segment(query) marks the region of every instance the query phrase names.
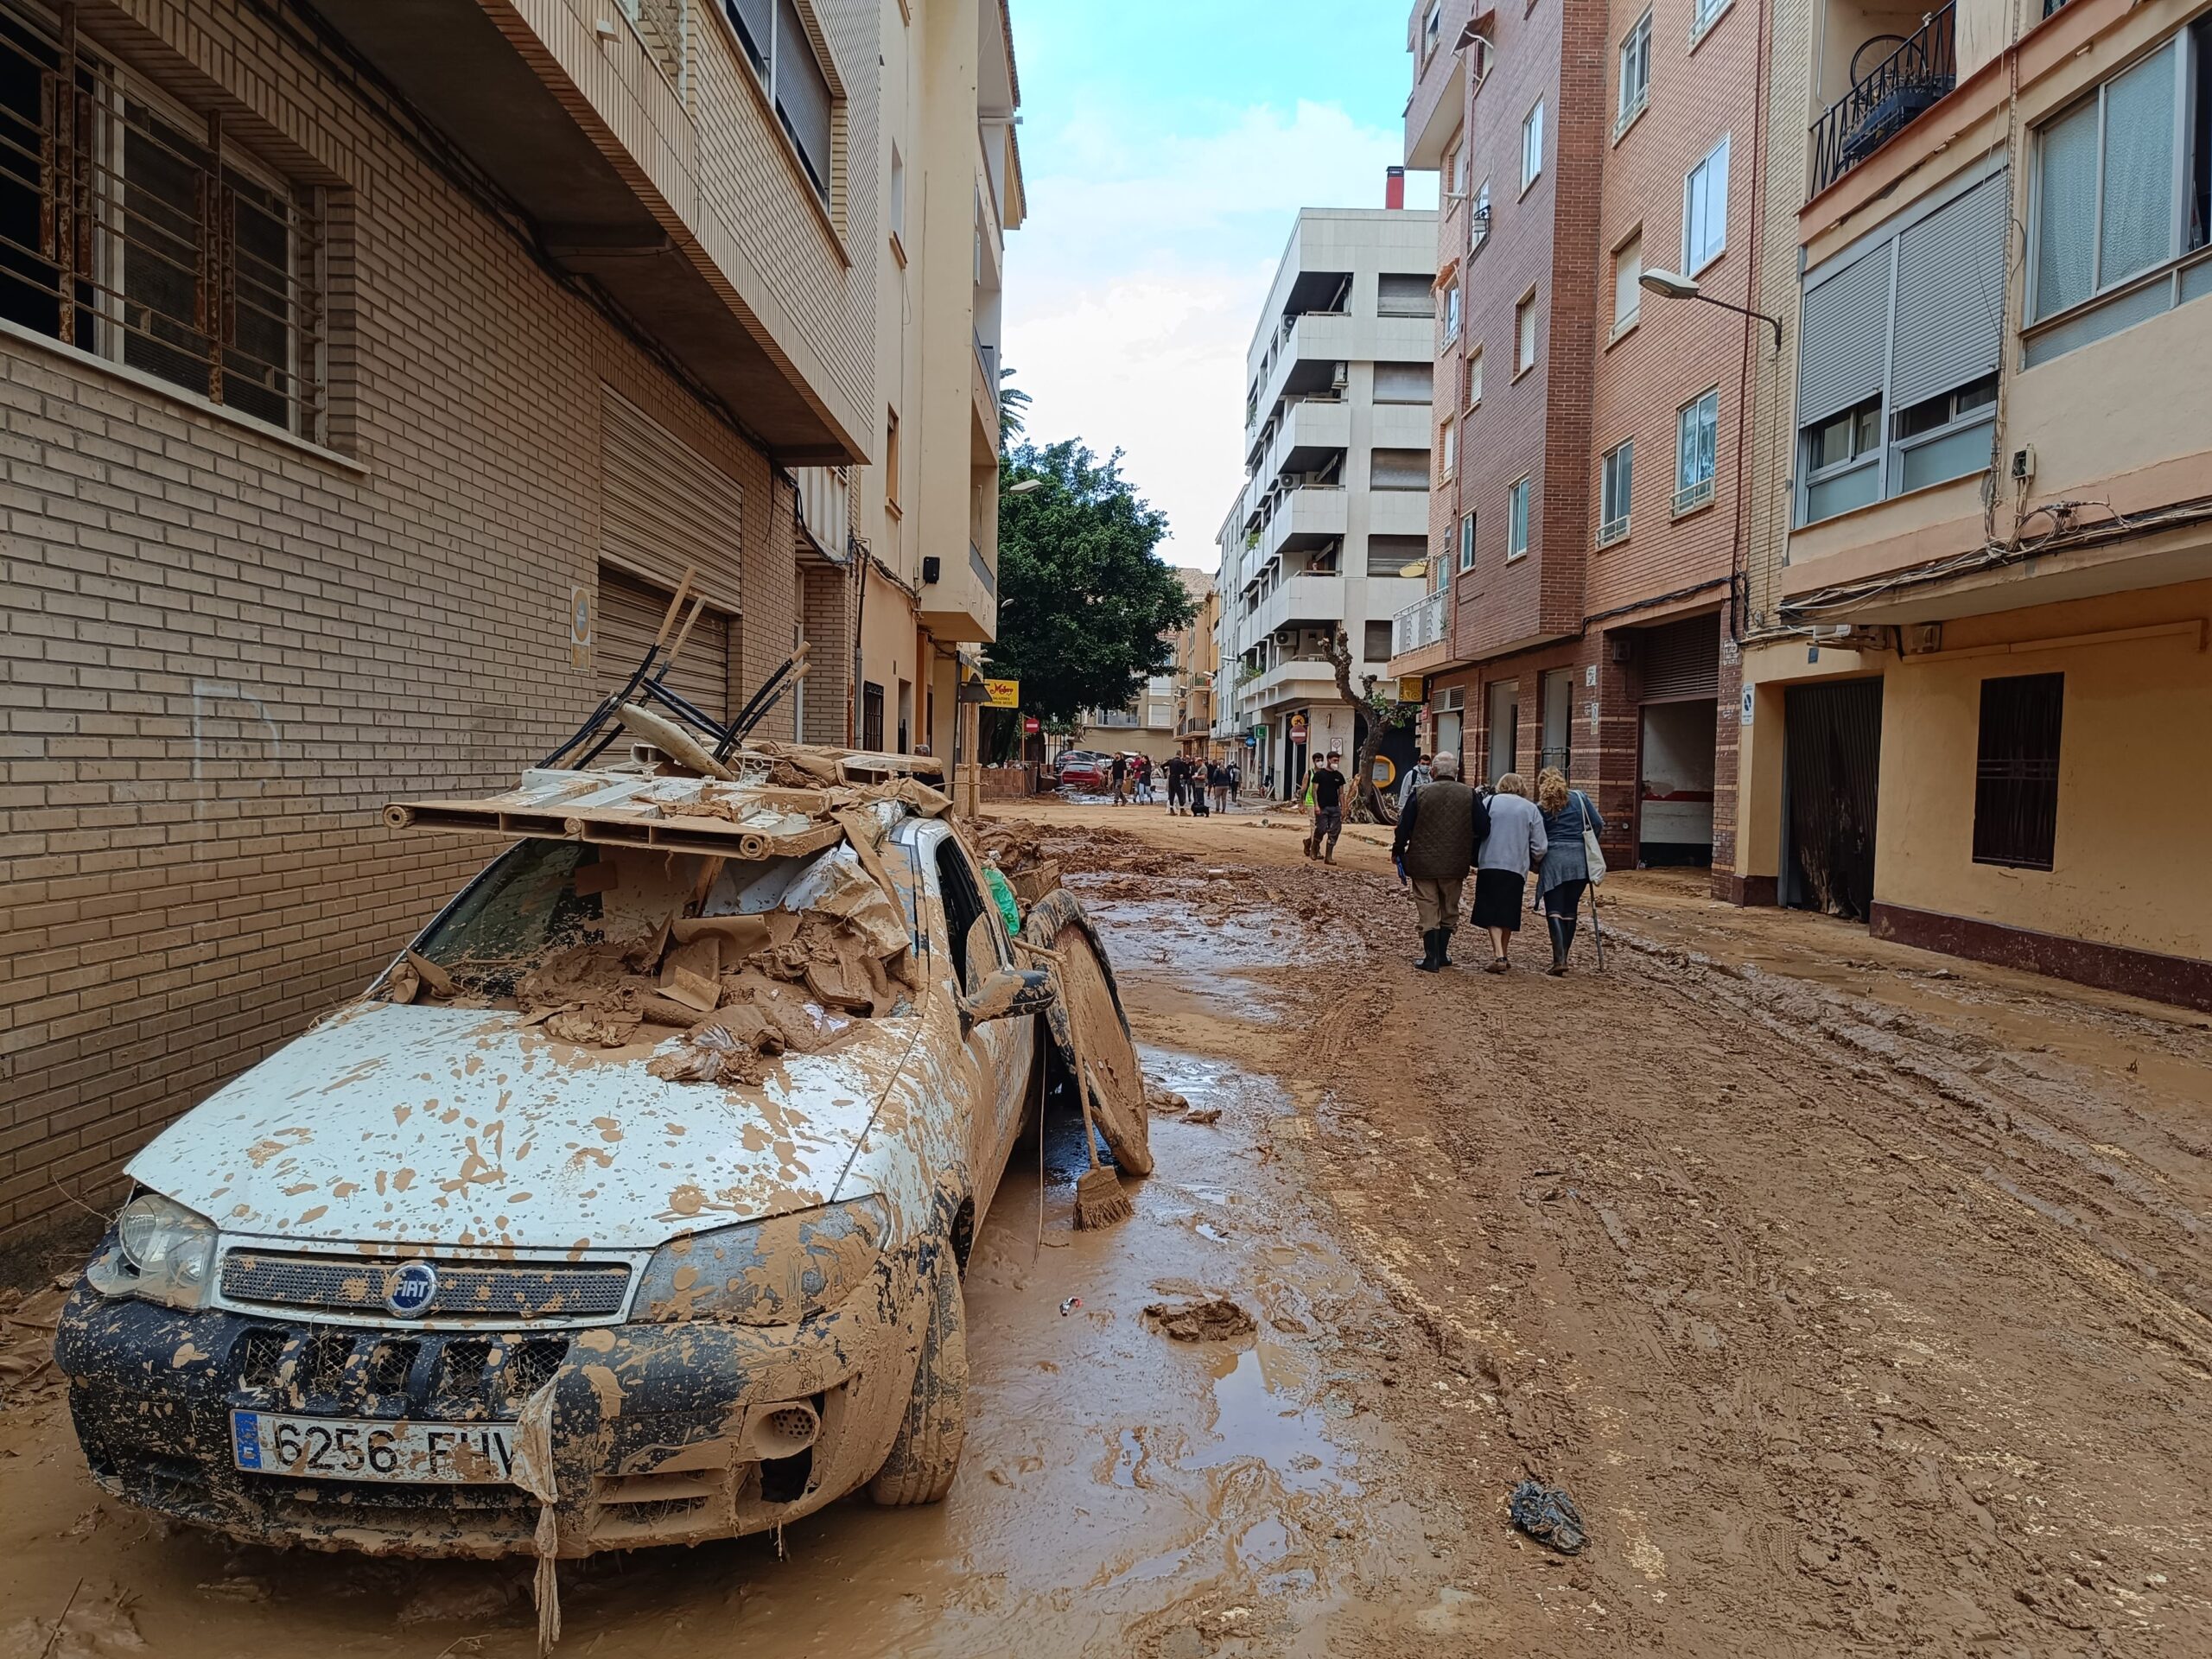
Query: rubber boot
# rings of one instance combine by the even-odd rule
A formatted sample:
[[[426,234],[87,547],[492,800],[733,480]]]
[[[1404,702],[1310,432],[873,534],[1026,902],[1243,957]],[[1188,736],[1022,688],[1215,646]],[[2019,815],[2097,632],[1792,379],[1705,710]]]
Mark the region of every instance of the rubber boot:
[[[1546,971],[1551,976],[1563,976],[1567,971],[1567,925],[1561,918],[1547,916],[1547,921],[1552,945],[1553,957],[1551,965]]]
[[[1572,916],[1561,919],[1560,925],[1562,933],[1561,960],[1564,964],[1571,951],[1577,931],[1579,918]]]
[[[1418,971],[1431,973],[1439,971],[1443,965],[1440,930],[1427,930],[1422,932],[1423,957],[1415,965]]]
[[[1448,954],[1448,944],[1453,930],[1448,926],[1437,930],[1436,959],[1440,969],[1452,965]]]

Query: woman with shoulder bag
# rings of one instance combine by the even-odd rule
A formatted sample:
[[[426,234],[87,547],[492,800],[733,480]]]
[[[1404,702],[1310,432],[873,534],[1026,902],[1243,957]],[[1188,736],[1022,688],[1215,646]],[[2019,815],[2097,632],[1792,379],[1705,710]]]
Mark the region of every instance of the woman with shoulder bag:
[[[1586,794],[1572,788],[1558,768],[1547,767],[1538,775],[1536,804],[1543,817],[1548,846],[1538,875],[1539,907],[1545,914],[1552,941],[1553,963],[1546,971],[1553,976],[1565,976],[1584,892],[1595,881],[1604,879],[1603,855],[1592,855],[1605,824]]]

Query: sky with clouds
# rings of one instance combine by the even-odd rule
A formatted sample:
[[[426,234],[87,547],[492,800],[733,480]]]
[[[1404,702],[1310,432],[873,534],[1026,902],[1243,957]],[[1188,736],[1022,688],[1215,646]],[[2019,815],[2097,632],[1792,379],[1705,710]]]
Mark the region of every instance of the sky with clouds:
[[[1170,519],[1166,559],[1211,569],[1217,560],[1212,538],[1240,484],[1244,353],[1300,207],[1382,207],[1385,168],[1402,158],[1402,112],[1411,85],[1405,6],[1390,0],[1012,0],[1022,100],[1020,141],[1029,216],[1008,241],[1003,359],[1033,397],[1028,433],[1039,442],[1076,435],[1102,453],[1123,448],[1125,476]],[[1409,179],[1408,205],[1433,206],[1433,175]]]

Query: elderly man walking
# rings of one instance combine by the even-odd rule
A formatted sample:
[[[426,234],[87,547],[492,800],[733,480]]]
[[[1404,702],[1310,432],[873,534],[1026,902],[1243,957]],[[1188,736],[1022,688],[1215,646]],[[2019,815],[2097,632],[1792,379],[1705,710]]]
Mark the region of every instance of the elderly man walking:
[[[1489,830],[1489,815],[1483,799],[1459,780],[1459,755],[1442,751],[1431,762],[1434,779],[1414,790],[1402,804],[1391,853],[1401,880],[1411,886],[1417,906],[1425,954],[1415,965],[1421,971],[1436,972],[1449,965],[1448,942],[1458,920],[1464,882]]]

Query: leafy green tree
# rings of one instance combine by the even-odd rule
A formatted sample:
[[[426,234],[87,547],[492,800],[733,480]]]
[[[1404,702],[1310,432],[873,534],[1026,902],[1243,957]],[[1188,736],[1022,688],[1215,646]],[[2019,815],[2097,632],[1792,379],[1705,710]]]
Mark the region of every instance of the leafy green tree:
[[[999,554],[999,632],[987,658],[992,676],[1020,679],[1023,710],[1052,722],[1071,721],[1084,709],[1115,709],[1128,704],[1147,677],[1173,665],[1172,632],[1191,620],[1193,608],[1179,577],[1155,551],[1167,529],[1166,516],[1143,501],[1119,472],[1120,450],[1103,461],[1077,440],[1039,447],[1025,441],[1010,447],[1001,472]]]

